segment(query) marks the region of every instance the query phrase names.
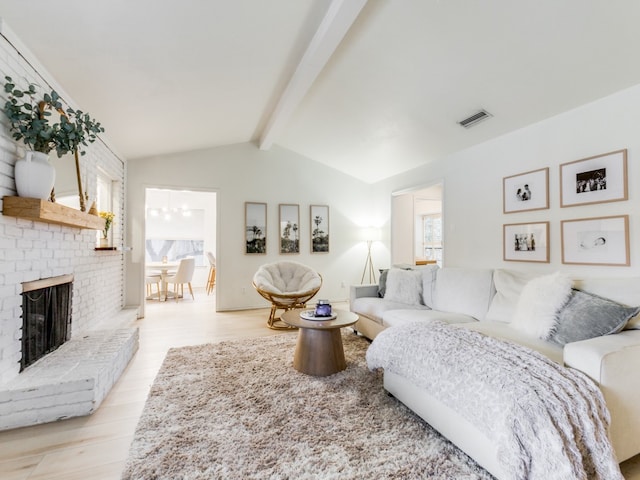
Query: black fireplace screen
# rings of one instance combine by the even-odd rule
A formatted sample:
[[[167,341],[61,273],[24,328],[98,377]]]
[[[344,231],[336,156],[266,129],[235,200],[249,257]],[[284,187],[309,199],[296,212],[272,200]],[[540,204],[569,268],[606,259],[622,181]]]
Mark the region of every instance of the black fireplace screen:
[[[21,371],[58,347],[68,340],[70,334],[71,316],[72,282],[48,286],[34,290],[23,292],[23,318]]]

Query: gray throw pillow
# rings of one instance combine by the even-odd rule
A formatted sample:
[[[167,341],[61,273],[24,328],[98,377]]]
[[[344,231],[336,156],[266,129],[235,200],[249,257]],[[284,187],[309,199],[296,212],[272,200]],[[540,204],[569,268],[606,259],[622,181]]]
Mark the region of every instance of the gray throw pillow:
[[[386,290],[386,283],[388,271],[388,269],[380,269],[379,272],[380,272],[378,288],[378,297],[383,298],[385,294]]]
[[[640,307],[628,307],[590,293],[574,289],[568,301],[559,313],[556,327],[548,340],[562,346],[568,343],[619,332],[624,328],[628,320],[640,312]]]
[[[412,305],[418,305],[422,304],[422,272],[419,270],[406,270],[395,268],[391,268],[388,273],[386,285],[385,298],[390,301]]]

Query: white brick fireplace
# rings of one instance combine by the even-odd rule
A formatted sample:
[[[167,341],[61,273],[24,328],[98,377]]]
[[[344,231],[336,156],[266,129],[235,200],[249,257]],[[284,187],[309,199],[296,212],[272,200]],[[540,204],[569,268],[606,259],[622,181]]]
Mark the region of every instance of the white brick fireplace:
[[[44,365],[65,363],[58,358],[66,353],[70,359],[75,355],[97,358],[101,354],[111,352],[108,361],[117,364],[108,372],[88,373],[75,369],[74,378],[83,381],[89,378],[114,377],[100,383],[99,391],[110,388],[137,346],[137,332],[127,329],[130,333],[123,333],[119,328],[135,319],[135,312],[123,313],[124,291],[124,253],[121,249],[113,251],[95,251],[97,230],[84,229],[0,215],[0,417],[19,410],[27,403],[15,390],[30,377],[35,377],[33,372]],[[22,283],[69,274],[73,277],[72,317],[70,346],[65,345],[20,373],[22,322]],[[113,228],[113,242],[115,246],[122,246],[124,218],[125,163],[101,139],[89,147],[81,159],[83,182],[90,202],[96,197],[98,170],[113,181],[113,202],[116,218]],[[64,93],[47,72],[4,24],[0,23],[0,82],[4,82],[4,75],[11,76],[16,82],[33,83],[45,90],[52,88]],[[22,147],[14,142],[7,130],[7,119],[0,112],[0,199],[6,196],[15,196],[14,164],[24,153]],[[17,426],[45,421],[32,412]],[[64,390],[66,386],[51,387],[37,378],[36,383],[43,383],[45,389]],[[114,351],[116,344],[121,344],[126,353],[122,356]],[[50,401],[43,397],[33,403],[46,407]],[[6,99],[4,89],[0,87],[0,101],[3,106]],[[40,373],[41,377],[56,378],[50,371]],[[63,418],[69,415],[63,407],[64,413],[53,418]],[[105,392],[100,392],[98,397],[104,397]]]

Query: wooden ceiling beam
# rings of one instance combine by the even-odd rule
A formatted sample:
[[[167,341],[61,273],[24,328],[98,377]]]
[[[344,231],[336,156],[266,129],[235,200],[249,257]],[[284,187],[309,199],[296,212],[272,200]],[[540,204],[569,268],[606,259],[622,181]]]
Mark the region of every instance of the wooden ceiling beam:
[[[365,5],[368,0],[333,0],[328,9],[326,14],[274,109],[260,137],[259,146],[260,150],[268,150],[273,144],[279,133],[329,60]]]

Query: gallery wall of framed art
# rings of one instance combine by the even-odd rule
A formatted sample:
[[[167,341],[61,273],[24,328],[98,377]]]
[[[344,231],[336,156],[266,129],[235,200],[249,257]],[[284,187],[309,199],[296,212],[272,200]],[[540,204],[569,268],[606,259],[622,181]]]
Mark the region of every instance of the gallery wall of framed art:
[[[627,174],[627,149],[622,149],[560,164],[558,170],[559,206],[567,218],[562,218],[557,226],[560,237],[559,253],[561,264],[574,265],[630,266],[629,214],[584,216],[585,206],[628,201],[629,196]],[[521,222],[503,223],[503,261],[512,261],[550,263],[552,249],[550,232],[554,227],[548,219],[539,220],[540,212],[536,212],[536,218],[524,218],[522,214],[533,216],[530,212],[555,208],[550,202],[549,189],[550,167],[539,169],[503,177],[503,214],[517,214]],[[603,211],[604,206],[598,209],[598,213]],[[567,214],[575,211],[575,215]]]
[[[309,245],[310,253],[329,253],[330,237],[329,205],[309,205],[309,217],[300,219],[300,205],[292,203],[279,203],[278,208],[278,253],[282,255],[301,254],[301,245],[304,241],[303,228],[309,228]],[[244,203],[244,254],[267,254],[269,245],[267,224],[268,206],[265,202],[248,202]]]

